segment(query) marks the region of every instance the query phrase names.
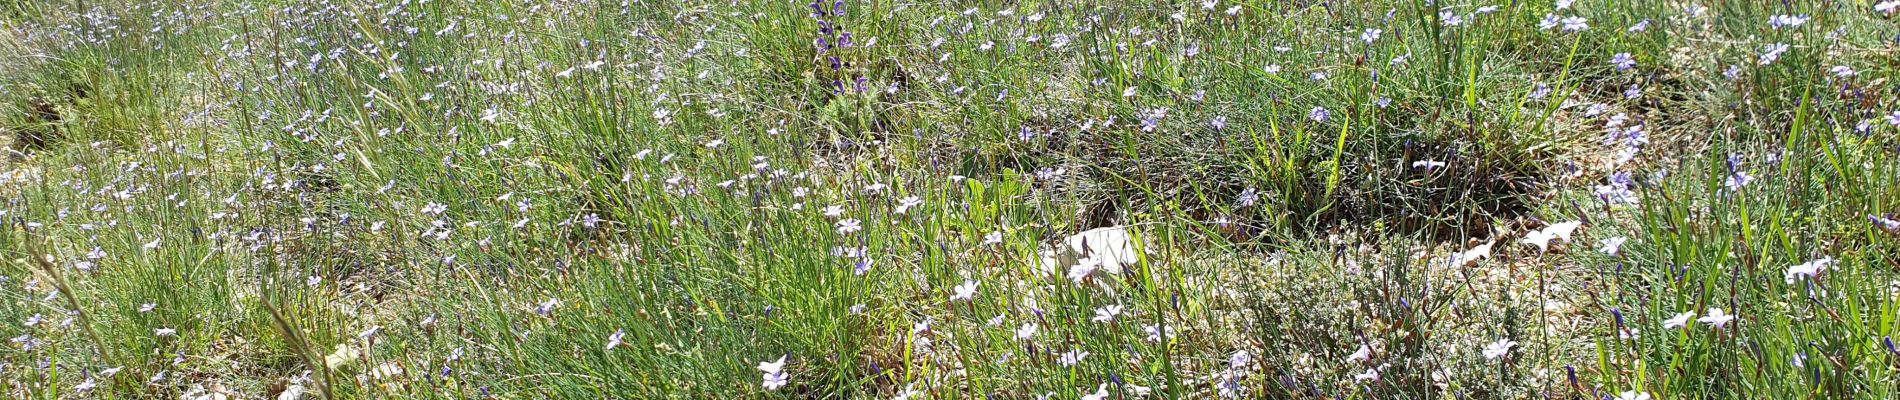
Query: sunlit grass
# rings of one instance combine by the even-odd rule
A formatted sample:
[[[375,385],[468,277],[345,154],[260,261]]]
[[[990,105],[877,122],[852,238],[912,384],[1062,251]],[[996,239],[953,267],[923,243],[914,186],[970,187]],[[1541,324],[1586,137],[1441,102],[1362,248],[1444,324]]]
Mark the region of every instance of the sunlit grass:
[[[1887,398],[1895,395],[1900,172],[1893,3],[1577,3],[1271,2],[942,4],[901,3],[317,1],[228,2],[11,3],[0,23],[0,132],[12,145],[0,170],[0,322],[0,392],[11,398],[1341,398]]]

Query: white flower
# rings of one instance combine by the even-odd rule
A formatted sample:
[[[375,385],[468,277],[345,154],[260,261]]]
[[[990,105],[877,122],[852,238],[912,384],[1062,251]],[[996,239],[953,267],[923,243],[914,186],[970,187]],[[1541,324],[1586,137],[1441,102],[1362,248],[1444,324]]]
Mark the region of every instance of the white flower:
[[[1616,398],[1616,400],[1650,400],[1652,397],[1648,392],[1638,392],[1633,390],[1631,391],[1622,391]]]
[[[1095,309],[1095,316],[1090,320],[1100,323],[1105,323],[1113,321],[1123,310],[1123,305],[1110,305]]]
[[[1380,372],[1375,368],[1366,370],[1364,373],[1357,374],[1353,377],[1355,381],[1376,381],[1380,379]]]
[[[1569,221],[1550,225],[1541,230],[1529,232],[1525,236],[1520,242],[1537,246],[1542,251],[1548,251],[1548,247],[1552,239],[1561,239],[1564,241],[1569,241],[1572,233],[1581,225],[1581,221]]]
[[[625,334],[624,329],[617,329],[616,332],[610,335],[605,346],[605,350],[611,350],[622,345]]]
[[[763,372],[762,379],[762,387],[768,390],[775,390],[786,385],[788,380],[788,376],[783,370],[786,357],[782,356],[775,361],[769,362],[761,362],[756,368]]]
[[[1789,267],[1785,274],[1785,279],[1788,284],[1794,284],[1799,278],[1812,278],[1817,276],[1828,267],[1836,262],[1830,257],[1824,257],[1819,259],[1813,260],[1800,264]]]
[[[1683,312],[1663,321],[1663,327],[1666,329],[1673,329],[1683,327],[1690,323],[1691,318],[1695,316],[1693,312]]]
[[[1038,328],[1034,323],[1025,323],[1015,330],[1015,337],[1020,340],[1027,340],[1031,339],[1036,335]]]
[[[1363,344],[1345,360],[1348,362],[1355,362],[1369,360],[1372,350],[1369,345]]]
[[[1519,343],[1508,339],[1501,339],[1486,346],[1482,351],[1483,356],[1488,360],[1494,359],[1506,355],[1510,349]]]
[[[836,223],[836,231],[840,234],[849,234],[862,230],[861,221],[857,219],[848,218],[840,220]]]
[[[1617,256],[1620,252],[1621,246],[1627,241],[1626,237],[1619,236],[1617,237],[1607,238],[1600,241],[1599,251],[1611,256]]]
[[[1059,364],[1066,367],[1071,367],[1077,364],[1089,355],[1089,351],[1071,350],[1060,355],[1058,361]]]
[[[976,293],[978,288],[979,282],[972,280],[967,280],[961,284],[954,287],[954,292],[950,298],[951,301],[966,300],[971,300]]]
[[[1103,400],[1107,399],[1108,395],[1106,388],[1106,384],[1101,384],[1095,392],[1081,397],[1082,400]]]
[[[922,200],[916,196],[909,196],[900,200],[899,204],[895,211],[896,214],[906,214],[912,208],[918,205],[922,204]]]
[[[1454,252],[1451,256],[1453,265],[1460,266],[1465,266],[1473,264],[1482,259],[1490,257],[1492,247],[1495,242],[1488,242],[1474,247],[1468,250],[1460,252]]]
[[[1710,308],[1707,315],[1696,319],[1699,322],[1710,325],[1714,329],[1720,329],[1737,318],[1737,316],[1725,314],[1721,308]]]
[[[1099,262],[1092,258],[1084,258],[1074,265],[1070,267],[1067,276],[1072,281],[1079,284],[1096,272]]]

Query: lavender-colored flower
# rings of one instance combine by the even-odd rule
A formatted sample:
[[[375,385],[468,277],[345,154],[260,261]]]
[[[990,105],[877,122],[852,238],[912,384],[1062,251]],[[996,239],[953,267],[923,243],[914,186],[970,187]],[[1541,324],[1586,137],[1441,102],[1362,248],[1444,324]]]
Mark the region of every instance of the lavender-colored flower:
[[[1587,19],[1579,16],[1572,16],[1561,19],[1563,30],[1569,32],[1580,32],[1588,29]]]
[[[1628,70],[1636,66],[1637,62],[1630,53],[1624,52],[1626,53],[1618,53],[1613,56],[1611,63],[1619,70]]]
[[[1330,118],[1331,112],[1323,107],[1317,106],[1310,111],[1308,115],[1311,120],[1315,122],[1324,122]]]
[[[1259,198],[1256,188],[1248,187],[1239,194],[1236,199],[1237,208],[1245,208],[1253,206],[1258,202]]]
[[[1768,65],[1773,63],[1779,59],[1781,55],[1788,51],[1790,46],[1784,43],[1775,43],[1763,46],[1763,51],[1758,60],[1759,65]]]
[[[1775,29],[1785,29],[1798,27],[1809,21],[1810,17],[1806,15],[1778,15],[1769,17],[1768,24]]]

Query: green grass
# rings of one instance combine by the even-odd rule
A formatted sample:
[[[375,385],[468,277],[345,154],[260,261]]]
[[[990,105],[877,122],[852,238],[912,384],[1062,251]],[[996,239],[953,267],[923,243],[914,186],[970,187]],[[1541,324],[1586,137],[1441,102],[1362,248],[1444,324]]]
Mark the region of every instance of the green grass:
[[[1882,227],[1900,211],[1900,69],[1894,17],[1857,2],[1693,3],[1433,4],[1424,1],[956,4],[873,2],[822,4],[822,18],[798,2],[238,1],[205,2],[31,2],[0,5],[0,135],[13,142],[0,169],[0,337],[0,393],[9,398],[277,398],[676,398],[1202,398],[1617,398],[1891,398],[1896,392],[1900,227]],[[1041,261],[1070,234],[1120,225],[1139,260],[1085,276]],[[1520,239],[1569,220],[1583,227],[1543,250]],[[1738,317],[1722,326],[1664,327],[1678,313],[1704,317],[1717,308]],[[785,386],[770,387],[758,366],[784,356]],[[1546,16],[1587,18],[1588,29],[1539,28]],[[1815,276],[1793,276],[1790,268],[1825,257],[1835,261]],[[1464,262],[1453,255],[1489,243],[1491,257]],[[1783,15],[1813,16],[1798,26],[1771,27]],[[1627,238],[1617,253],[1598,249],[1610,238]]]

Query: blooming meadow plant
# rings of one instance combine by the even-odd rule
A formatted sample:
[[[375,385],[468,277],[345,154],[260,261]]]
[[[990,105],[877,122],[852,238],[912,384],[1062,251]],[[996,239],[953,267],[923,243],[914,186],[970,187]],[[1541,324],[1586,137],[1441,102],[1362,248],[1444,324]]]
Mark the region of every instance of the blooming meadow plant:
[[[1900,389],[1895,257],[1900,248],[1900,90],[1896,88],[1897,2],[1732,2],[1476,1],[1021,3],[346,0],[25,2],[0,9],[0,322],[0,398],[1023,398],[1051,399],[1288,398],[1893,398]]]

